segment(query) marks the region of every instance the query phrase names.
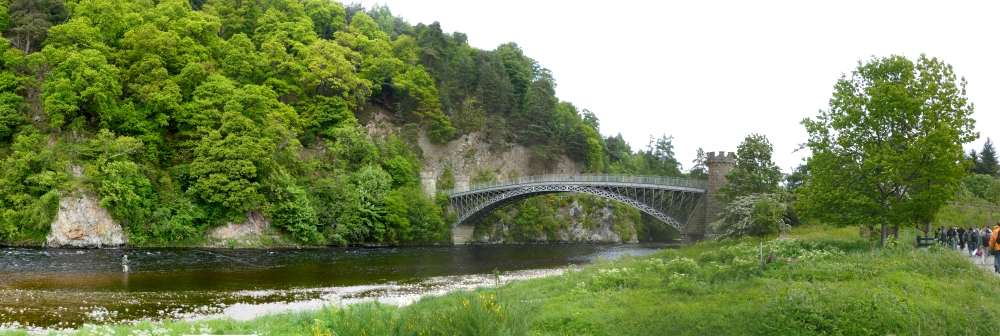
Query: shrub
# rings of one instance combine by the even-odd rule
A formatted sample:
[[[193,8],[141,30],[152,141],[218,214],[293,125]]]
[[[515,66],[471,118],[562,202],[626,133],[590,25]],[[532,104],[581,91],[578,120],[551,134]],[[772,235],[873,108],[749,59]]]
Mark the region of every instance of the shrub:
[[[751,236],[760,237],[776,233],[781,230],[788,227],[783,220],[787,212],[785,203],[780,200],[780,195],[766,194],[756,194],[735,198],[719,216],[718,220],[710,224],[713,229],[720,234],[718,238],[729,238],[745,236]]]

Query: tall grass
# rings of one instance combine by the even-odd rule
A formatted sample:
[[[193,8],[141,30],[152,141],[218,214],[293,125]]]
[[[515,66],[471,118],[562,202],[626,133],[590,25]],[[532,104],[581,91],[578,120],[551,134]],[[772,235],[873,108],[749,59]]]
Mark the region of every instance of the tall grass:
[[[545,334],[604,334],[645,335],[669,333],[701,335],[784,334],[997,334],[1000,329],[1000,278],[976,267],[962,254],[939,248],[915,249],[899,241],[886,248],[873,249],[870,240],[858,237],[858,228],[827,231],[810,227],[802,232],[793,232],[794,239],[765,242],[765,252],[774,251],[782,260],[761,268],[758,257],[757,242],[746,240],[709,243],[678,251],[668,251],[646,258],[639,258],[598,265],[584,271],[565,274],[557,278],[513,284],[509,290],[513,292],[532,292],[547,299],[535,324],[535,329]],[[608,269],[633,272],[637,282],[630,288],[603,288],[588,285],[599,282]]]

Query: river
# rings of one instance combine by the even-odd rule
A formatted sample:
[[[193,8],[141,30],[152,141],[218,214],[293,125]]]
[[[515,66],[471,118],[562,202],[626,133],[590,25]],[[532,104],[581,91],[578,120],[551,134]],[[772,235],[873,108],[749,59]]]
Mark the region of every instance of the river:
[[[77,250],[9,247],[0,249],[0,327],[13,325],[55,328],[73,328],[85,323],[125,322],[139,320],[187,319],[222,316],[245,319],[280,310],[317,308],[330,302],[346,303],[369,299],[403,305],[425,294],[491,284],[493,269],[500,270],[504,282],[547,275],[600,259],[615,259],[627,254],[636,256],[649,254],[664,248],[677,248],[676,244],[644,243],[623,245],[573,244],[425,246],[370,248],[283,249],[275,250],[175,249]],[[129,254],[131,273],[122,273],[121,260],[123,254]]]

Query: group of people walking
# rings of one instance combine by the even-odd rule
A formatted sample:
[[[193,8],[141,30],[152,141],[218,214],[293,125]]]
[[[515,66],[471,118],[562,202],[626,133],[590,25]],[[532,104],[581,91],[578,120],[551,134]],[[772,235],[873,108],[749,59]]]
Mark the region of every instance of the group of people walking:
[[[980,258],[980,263],[984,264],[988,255],[993,254],[1000,256],[1000,244],[997,243],[997,237],[1000,232],[1000,221],[992,230],[986,226],[979,228],[969,227],[968,229],[959,227],[948,228],[943,226],[938,228],[934,234],[940,244],[955,249],[968,251],[970,257],[975,256]],[[994,271],[1000,274],[1000,257],[995,257],[994,260]]]

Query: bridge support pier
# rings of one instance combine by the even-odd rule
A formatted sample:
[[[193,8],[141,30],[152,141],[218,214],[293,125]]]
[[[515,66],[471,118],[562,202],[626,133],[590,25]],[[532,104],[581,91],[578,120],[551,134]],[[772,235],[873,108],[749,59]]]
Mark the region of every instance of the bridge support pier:
[[[726,204],[716,198],[720,193],[719,188],[726,183],[725,175],[734,168],[735,162],[734,153],[730,152],[727,156],[725,151],[719,151],[717,156],[715,152],[707,152],[706,164],[708,168],[708,178],[706,192],[695,209],[694,213],[686,224],[682,233],[682,242],[691,243],[703,240],[709,240],[715,238],[716,234],[710,225],[725,208]]]
[[[455,225],[453,224],[451,228],[452,236],[452,240],[453,244],[457,245],[461,245],[466,244],[472,240],[474,231],[474,226],[470,225]]]

